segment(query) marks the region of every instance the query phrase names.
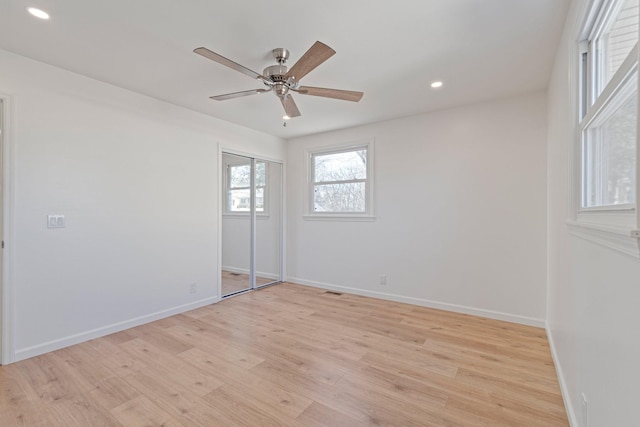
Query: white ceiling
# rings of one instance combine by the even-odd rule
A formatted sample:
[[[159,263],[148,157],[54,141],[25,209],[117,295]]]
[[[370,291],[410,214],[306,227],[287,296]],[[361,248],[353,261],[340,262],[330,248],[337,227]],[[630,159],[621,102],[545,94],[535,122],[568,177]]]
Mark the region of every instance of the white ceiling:
[[[0,48],[106,82],[280,137],[287,138],[385,120],[465,104],[540,90],[546,87],[569,0],[326,0],[322,1],[246,0],[225,1],[213,0],[0,0]],[[317,40],[322,41],[338,53],[301,80],[303,85],[362,91],[366,93],[359,103],[299,95],[294,96],[303,116],[290,120],[286,128],[282,126],[282,107],[276,97],[269,93],[219,102],[210,100],[208,96],[263,87],[260,82],[193,53],[194,48],[204,46],[257,72],[274,63],[270,53],[273,48],[284,47],[291,51],[290,66]],[[38,7],[52,14],[49,21],[36,20],[25,12],[27,6]],[[439,90],[430,89],[429,82],[443,80],[445,85]]]

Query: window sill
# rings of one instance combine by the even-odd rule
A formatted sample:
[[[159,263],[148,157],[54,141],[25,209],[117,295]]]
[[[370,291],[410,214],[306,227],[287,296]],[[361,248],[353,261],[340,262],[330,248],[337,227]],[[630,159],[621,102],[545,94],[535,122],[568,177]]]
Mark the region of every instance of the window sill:
[[[588,207],[580,208],[578,211],[579,214],[586,214],[603,212],[614,213],[629,213],[633,214],[635,211],[635,204],[620,204],[616,205],[606,205],[602,206]]]
[[[604,225],[580,222],[571,220],[567,220],[568,229],[571,234],[584,239],[620,252],[635,258],[640,259],[640,231],[624,227],[613,225]]]
[[[250,215],[247,213],[223,213],[222,216],[224,218],[245,219],[249,219]],[[268,214],[256,214],[256,219],[260,220],[265,219],[263,220],[269,219],[270,215]]]
[[[376,217],[372,215],[368,215],[356,214],[352,215],[344,214],[307,214],[302,216],[304,220],[321,221],[362,221],[366,222],[367,221],[371,222],[376,220]]]

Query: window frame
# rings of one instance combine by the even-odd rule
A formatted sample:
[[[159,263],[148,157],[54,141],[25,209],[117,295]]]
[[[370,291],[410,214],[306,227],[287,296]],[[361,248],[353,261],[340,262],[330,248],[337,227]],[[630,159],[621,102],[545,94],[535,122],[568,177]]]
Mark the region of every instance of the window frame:
[[[224,186],[225,192],[223,201],[224,205],[223,216],[235,216],[242,217],[250,215],[250,210],[246,211],[232,211],[229,204],[230,196],[230,192],[233,190],[243,190],[241,189],[251,190],[251,186],[243,187],[231,187],[231,167],[249,166],[251,169],[251,161],[247,162],[228,162],[224,164],[225,169],[224,178]],[[269,217],[268,204],[268,187],[269,166],[267,161],[262,161],[256,160],[256,169],[258,163],[263,163],[265,167],[265,179],[264,186],[260,186],[256,185],[256,195],[257,193],[257,189],[262,188],[263,190],[263,211],[256,210],[256,215],[260,217]]]
[[[612,211],[625,211],[630,212],[635,211],[637,203],[633,203],[606,205],[585,206],[585,201],[587,190],[585,164],[587,154],[584,147],[587,142],[586,133],[592,124],[604,122],[623,105],[633,93],[638,91],[638,46],[637,44],[618,71],[606,86],[580,122],[578,126],[580,159],[580,191],[578,207],[578,215],[589,212]],[[636,137],[636,151],[638,146]]]
[[[603,52],[596,52],[597,38],[601,36],[624,0],[593,0],[583,12],[584,20],[575,45],[572,75],[576,77],[573,97],[575,104],[576,135],[573,149],[574,155],[570,157],[571,185],[569,218],[567,222],[569,232],[577,236],[619,251],[640,259],[639,231],[640,221],[637,208],[640,197],[640,187],[638,170],[640,155],[640,126],[636,134],[636,163],[635,180],[636,186],[635,203],[614,205],[584,206],[586,181],[585,174],[585,137],[590,125],[606,119],[609,112],[622,104],[630,92],[624,93],[629,85],[638,87],[639,75],[638,68],[639,46],[637,42],[621,65],[607,83],[602,88],[602,64],[597,61],[602,58]],[[636,125],[640,122],[636,116]]]
[[[307,183],[305,187],[305,205],[303,218],[309,220],[365,221],[375,221],[374,206],[374,140],[370,140],[358,141],[328,146],[316,147],[305,151],[305,161],[307,172]],[[352,183],[356,182],[365,182],[365,212],[317,212],[314,208],[314,190],[316,185],[336,183]],[[329,181],[315,182],[315,167],[314,160],[316,156],[336,154],[356,151],[366,149],[366,179],[359,179],[339,181]]]

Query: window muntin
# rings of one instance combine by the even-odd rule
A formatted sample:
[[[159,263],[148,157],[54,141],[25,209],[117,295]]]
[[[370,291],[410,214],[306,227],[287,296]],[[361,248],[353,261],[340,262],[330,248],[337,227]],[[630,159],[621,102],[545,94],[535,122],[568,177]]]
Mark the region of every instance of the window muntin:
[[[372,216],[371,202],[372,168],[372,144],[333,149],[321,150],[309,153],[310,180],[309,189],[309,212],[310,216],[331,216],[335,217],[346,216]]]
[[[639,0],[603,0],[600,5],[600,10],[595,21],[587,32],[588,38],[580,45],[587,47],[581,53],[582,108],[580,157],[581,161],[579,213],[594,209],[609,209],[614,210],[634,208],[636,191],[637,107],[637,54]]]
[[[251,163],[244,163],[242,164],[227,164],[227,213],[248,213],[250,210],[250,183]],[[265,207],[266,168],[266,162],[256,162],[255,173],[256,199],[256,212],[265,212]]]

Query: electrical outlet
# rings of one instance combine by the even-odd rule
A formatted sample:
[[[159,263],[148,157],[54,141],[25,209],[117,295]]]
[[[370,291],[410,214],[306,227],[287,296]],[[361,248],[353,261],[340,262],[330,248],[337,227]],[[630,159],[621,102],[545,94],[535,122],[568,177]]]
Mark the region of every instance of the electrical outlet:
[[[382,286],[386,286],[387,284],[387,276],[385,275],[380,275],[379,278],[379,284]]]
[[[583,391],[583,393],[581,393],[581,402],[582,422],[582,427],[588,427],[588,404],[586,396]]]
[[[189,286],[189,294],[196,294],[197,292],[197,284],[195,283],[191,283]]]

